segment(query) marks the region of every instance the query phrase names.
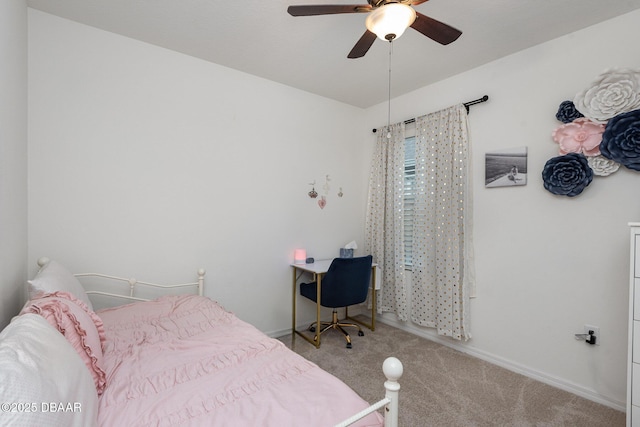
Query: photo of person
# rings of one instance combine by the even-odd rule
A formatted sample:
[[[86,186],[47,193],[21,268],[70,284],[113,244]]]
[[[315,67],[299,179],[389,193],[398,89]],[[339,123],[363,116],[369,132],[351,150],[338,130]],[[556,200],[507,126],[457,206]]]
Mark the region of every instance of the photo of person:
[[[516,186],[526,185],[527,179],[527,147],[520,147],[518,148],[499,150],[485,154],[485,187],[493,187]]]

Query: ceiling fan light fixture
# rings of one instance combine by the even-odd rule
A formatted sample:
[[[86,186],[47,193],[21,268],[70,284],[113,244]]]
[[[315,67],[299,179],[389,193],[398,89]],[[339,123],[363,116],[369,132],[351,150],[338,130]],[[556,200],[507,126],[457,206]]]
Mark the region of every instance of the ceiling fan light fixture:
[[[377,35],[381,40],[388,41],[394,40],[400,37],[409,26],[412,25],[416,18],[416,13],[414,9],[407,5],[399,3],[389,3],[371,11],[368,15],[365,22],[366,28]]]

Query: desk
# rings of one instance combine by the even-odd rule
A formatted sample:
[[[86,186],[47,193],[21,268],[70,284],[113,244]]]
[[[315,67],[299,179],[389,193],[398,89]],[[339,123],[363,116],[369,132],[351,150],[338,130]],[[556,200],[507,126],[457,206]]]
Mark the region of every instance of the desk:
[[[292,340],[297,334],[318,348],[320,345],[320,333],[318,332],[313,339],[296,330],[296,323],[297,277],[297,272],[308,272],[313,274],[314,281],[317,281],[317,295],[316,312],[317,328],[319,329],[320,322],[321,302],[321,285],[322,277],[327,271],[333,259],[327,260],[318,260],[313,263],[307,264],[291,264],[293,271],[293,277],[292,281],[293,287],[292,318],[292,331],[293,335]],[[377,264],[373,262],[372,267],[371,284],[372,294],[371,299],[372,303],[371,316],[371,323],[369,324],[353,318],[348,315],[348,307],[345,307],[345,317],[350,320],[360,324],[372,330],[375,330],[376,298],[375,286],[376,280],[376,270]]]

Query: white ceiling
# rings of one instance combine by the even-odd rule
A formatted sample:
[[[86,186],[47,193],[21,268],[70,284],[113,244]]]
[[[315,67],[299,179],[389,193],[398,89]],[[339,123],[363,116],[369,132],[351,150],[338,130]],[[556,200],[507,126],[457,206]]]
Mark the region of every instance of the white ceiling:
[[[347,60],[347,54],[365,30],[364,22],[366,14],[346,14],[322,16],[291,17],[286,10],[289,4],[366,4],[366,0],[112,0],[26,0],[30,7],[88,25],[180,52],[359,107],[365,108],[384,101],[388,97],[389,43],[377,40],[364,58]],[[455,27],[464,32],[458,40],[447,46],[442,46],[411,29],[393,43],[392,68],[392,93],[394,97],[481,65],[501,57],[639,8],[640,0],[431,0],[415,7],[417,11]]]

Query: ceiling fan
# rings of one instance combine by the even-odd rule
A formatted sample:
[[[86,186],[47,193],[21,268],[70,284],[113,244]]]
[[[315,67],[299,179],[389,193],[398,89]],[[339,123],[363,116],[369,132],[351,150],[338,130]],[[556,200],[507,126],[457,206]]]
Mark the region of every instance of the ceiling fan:
[[[424,15],[410,7],[421,4],[429,0],[367,0],[368,4],[362,5],[293,5],[288,7],[287,12],[293,16],[307,16],[352,13],[369,13],[365,22],[367,29],[363,35],[358,41],[348,55],[348,58],[359,58],[365,55],[377,37],[383,40],[391,41],[399,37],[404,31],[409,26],[426,36],[441,44],[446,45],[456,40],[462,32],[446,24]]]

